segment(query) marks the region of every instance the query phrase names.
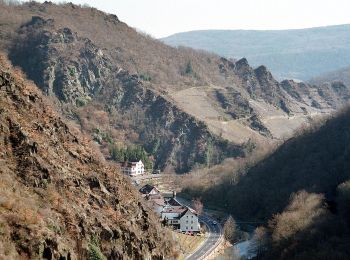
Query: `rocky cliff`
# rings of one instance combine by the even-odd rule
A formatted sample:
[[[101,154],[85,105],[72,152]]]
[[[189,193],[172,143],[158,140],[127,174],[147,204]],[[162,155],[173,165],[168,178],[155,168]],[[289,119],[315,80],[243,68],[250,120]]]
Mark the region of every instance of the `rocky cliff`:
[[[0,232],[0,258],[9,259],[105,259],[170,259],[173,255],[173,245],[165,231],[161,228],[151,210],[144,205],[142,199],[115,167],[104,162],[102,156],[90,140],[81,134],[79,130],[67,124],[59,115],[33,84],[23,79],[20,72],[12,69],[1,55],[0,64]]]
[[[103,104],[103,110],[108,111],[110,118],[118,124],[112,127],[120,131],[129,130],[134,132],[139,136],[137,141],[149,148],[154,142],[160,143],[154,154],[156,168],[179,172],[189,171],[196,164],[202,164],[217,163],[230,156],[244,156],[244,150],[241,146],[229,143],[214,135],[209,132],[206,125],[180,110],[157,91],[143,83],[138,75],[132,75],[113,60],[116,58],[109,51],[105,51],[98,47],[88,39],[79,36],[69,28],[56,29],[54,21],[50,19],[46,20],[40,17],[34,16],[31,21],[22,25],[18,32],[18,37],[16,42],[9,50],[11,60],[26,71],[27,75],[38,84],[45,94],[57,97],[61,101],[71,106],[86,107],[92,104]],[[208,158],[207,153],[210,148],[216,158]],[[68,116],[76,117],[76,112],[65,111]],[[120,122],[133,121],[127,126]],[[26,57],[31,52],[30,58]]]
[[[235,62],[215,55],[185,48],[173,48],[138,32],[128,26],[113,15],[109,15],[92,8],[83,8],[72,4],[56,5],[49,2],[42,4],[31,2],[16,6],[1,6],[5,11],[0,14],[0,45],[8,54],[14,64],[21,67],[24,71],[42,90],[46,94],[58,99],[65,115],[79,123],[82,129],[94,137],[98,142],[101,150],[108,158],[110,148],[119,143],[142,145],[154,160],[155,167],[178,172],[186,172],[199,165],[211,165],[221,162],[225,157],[245,156],[247,152],[247,143],[287,138],[291,136],[294,130],[310,121],[313,117],[331,113],[347,102],[349,95],[348,87],[337,88],[311,85],[289,81],[277,82],[265,66],[253,69],[245,58]]]

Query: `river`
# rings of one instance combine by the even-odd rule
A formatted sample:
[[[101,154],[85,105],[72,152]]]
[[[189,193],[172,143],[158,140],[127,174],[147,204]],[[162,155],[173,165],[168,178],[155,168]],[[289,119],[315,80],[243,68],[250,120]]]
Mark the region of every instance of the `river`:
[[[247,240],[245,241],[239,242],[234,245],[230,247],[225,249],[224,252],[215,258],[217,260],[225,260],[244,259],[252,259],[256,254],[253,252],[251,252],[250,245],[252,242],[252,240]]]
[[[251,259],[256,256],[256,252],[254,252],[254,248],[253,244],[254,242],[253,235],[255,230],[255,226],[245,224],[241,225],[238,224],[238,229],[244,232],[247,236],[246,235],[246,240],[240,240],[242,241],[236,243],[230,247],[225,249],[222,254],[221,254],[214,259],[218,260],[226,260]]]

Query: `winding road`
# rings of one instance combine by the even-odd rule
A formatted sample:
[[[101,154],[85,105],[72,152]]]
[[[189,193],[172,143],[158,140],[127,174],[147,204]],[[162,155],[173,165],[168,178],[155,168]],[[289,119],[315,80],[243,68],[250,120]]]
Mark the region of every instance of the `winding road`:
[[[207,237],[205,241],[190,255],[186,256],[186,260],[196,260],[205,259],[205,257],[209,255],[211,252],[215,250],[219,243],[220,239],[224,238],[223,237],[222,227],[218,221],[210,217],[205,212],[205,208],[204,211],[199,217],[199,220],[203,226],[204,223],[207,227]],[[191,202],[187,200],[180,197],[175,198],[182,204],[191,207]],[[215,222],[217,224],[212,224]]]
[[[201,223],[202,222],[207,226],[208,230],[208,236],[204,243],[193,253],[185,258],[187,259],[185,260],[192,260],[205,259],[205,257],[209,255],[218,245],[219,241],[222,237],[223,236],[222,231],[221,225],[219,223],[215,224],[212,224],[215,220],[206,215],[201,215],[199,218]]]

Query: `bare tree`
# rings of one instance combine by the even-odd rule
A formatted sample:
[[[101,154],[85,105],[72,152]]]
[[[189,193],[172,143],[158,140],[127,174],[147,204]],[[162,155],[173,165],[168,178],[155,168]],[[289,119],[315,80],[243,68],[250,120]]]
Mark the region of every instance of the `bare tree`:
[[[234,242],[236,238],[236,223],[232,216],[230,215],[228,219],[226,221],[223,228],[224,234],[224,236],[227,241]]]
[[[203,210],[203,203],[202,203],[200,198],[193,198],[192,201],[192,206],[193,208],[199,215],[202,214]]]
[[[252,239],[248,249],[249,253],[253,255],[257,255],[256,256],[258,260],[264,252],[268,246],[269,240],[266,228],[261,226],[257,228],[256,228],[254,232],[253,239]]]

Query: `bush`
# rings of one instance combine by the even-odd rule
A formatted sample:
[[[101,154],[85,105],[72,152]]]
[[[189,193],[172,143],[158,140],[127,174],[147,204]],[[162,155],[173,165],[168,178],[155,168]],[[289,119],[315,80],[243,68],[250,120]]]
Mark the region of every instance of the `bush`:
[[[193,72],[193,69],[191,61],[188,61],[186,65],[185,72],[185,74],[190,74],[188,75],[193,74],[194,70]]]
[[[92,260],[106,260],[106,259],[100,250],[99,246],[91,242],[89,245],[89,259]]]
[[[87,100],[86,100],[82,98],[77,98],[76,101],[76,106],[78,107],[82,107],[86,105],[87,104]]]
[[[151,81],[152,79],[151,75],[148,73],[143,73],[140,75],[140,79],[144,81]]]

